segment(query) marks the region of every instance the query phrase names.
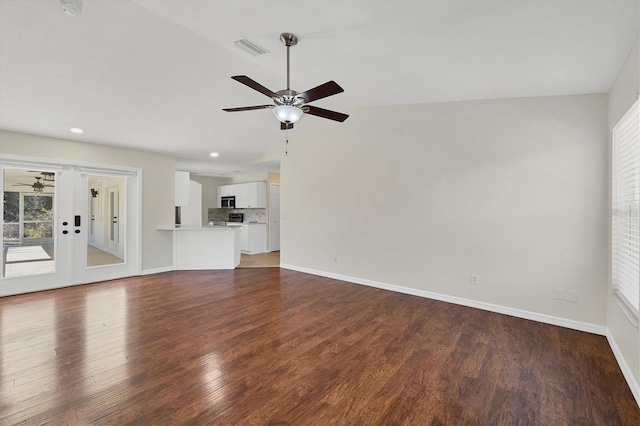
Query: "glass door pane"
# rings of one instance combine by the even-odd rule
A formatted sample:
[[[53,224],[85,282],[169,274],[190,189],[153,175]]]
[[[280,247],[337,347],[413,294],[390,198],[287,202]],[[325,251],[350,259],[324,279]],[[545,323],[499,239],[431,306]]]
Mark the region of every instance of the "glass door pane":
[[[125,238],[125,228],[124,224],[126,177],[88,175],[86,192],[87,200],[87,212],[89,223],[86,249],[87,253],[86,267],[94,267],[121,264],[125,262],[125,252],[123,242]]]
[[[7,278],[54,273],[56,272],[55,255],[54,216],[54,203],[55,173],[44,171],[13,169],[6,168],[3,172],[3,240],[2,277]]]

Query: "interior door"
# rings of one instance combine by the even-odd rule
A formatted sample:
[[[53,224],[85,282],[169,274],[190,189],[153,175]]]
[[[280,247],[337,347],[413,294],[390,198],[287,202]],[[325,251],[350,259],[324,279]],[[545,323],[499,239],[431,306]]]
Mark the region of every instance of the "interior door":
[[[90,170],[69,166],[34,164],[22,164],[0,163],[0,185],[3,189],[4,200],[2,208],[3,223],[2,260],[2,272],[0,276],[0,296],[24,293],[136,275],[139,271],[139,213],[139,175],[138,171]],[[100,217],[102,211],[107,212],[117,219],[115,224]],[[104,191],[114,199],[107,203],[107,197],[103,196]],[[109,224],[109,229],[101,229],[100,223]]]

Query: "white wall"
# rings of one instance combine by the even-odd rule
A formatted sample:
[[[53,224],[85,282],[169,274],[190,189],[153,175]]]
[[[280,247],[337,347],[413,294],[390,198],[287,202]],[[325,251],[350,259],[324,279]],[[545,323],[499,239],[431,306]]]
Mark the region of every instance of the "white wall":
[[[174,219],[174,178],[175,160],[171,156],[58,139],[5,131],[0,131],[0,153],[59,160],[73,162],[142,168],[142,270],[150,270],[171,268],[173,263],[173,246],[172,233],[157,231],[157,227],[172,226]]]
[[[345,124],[323,121],[290,139],[289,155],[282,158],[281,231],[282,247],[281,264],[442,294],[601,326],[605,324],[606,271],[607,117],[607,94],[464,102],[371,108],[352,111]],[[577,291],[577,303],[554,300],[555,287]],[[480,286],[470,286],[470,273],[479,274]]]
[[[190,179],[202,184],[202,224],[205,225],[208,223],[208,208],[217,208],[217,190],[218,186],[229,184],[229,179],[198,175],[192,174]]]
[[[269,178],[269,172],[255,172],[257,173],[252,173],[241,175],[235,176],[228,179],[228,184],[236,184],[252,182],[263,181],[267,181]]]
[[[607,324],[612,339],[619,352],[617,355],[622,356],[635,382],[635,391],[636,400],[640,403],[640,390],[637,385],[640,381],[640,330],[632,325],[613,299],[610,290],[607,295]],[[637,95],[640,90],[640,40],[636,42],[610,91],[609,98],[609,130],[613,127],[637,99]],[[609,260],[611,253],[610,227],[609,222],[608,255]],[[608,207],[611,208],[611,194],[609,193]],[[609,289],[611,289],[610,273],[608,273]],[[609,142],[609,160],[610,165],[611,145]],[[609,141],[611,136],[609,133]]]

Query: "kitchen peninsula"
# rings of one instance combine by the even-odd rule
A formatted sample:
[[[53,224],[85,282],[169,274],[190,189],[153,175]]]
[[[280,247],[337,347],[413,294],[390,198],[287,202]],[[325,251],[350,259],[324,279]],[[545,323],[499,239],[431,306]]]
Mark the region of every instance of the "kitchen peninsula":
[[[174,268],[178,270],[230,269],[236,268],[240,262],[240,229],[226,226],[189,226],[187,227],[172,227],[160,228],[159,230],[173,232],[173,246]]]

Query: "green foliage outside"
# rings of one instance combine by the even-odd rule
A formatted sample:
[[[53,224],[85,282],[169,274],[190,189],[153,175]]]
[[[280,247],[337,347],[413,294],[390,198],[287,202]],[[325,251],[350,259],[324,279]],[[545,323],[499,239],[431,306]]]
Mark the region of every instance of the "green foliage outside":
[[[24,238],[51,238],[53,235],[52,231],[53,215],[53,197],[49,195],[45,196],[31,195],[24,195],[23,215],[24,227]],[[3,237],[5,242],[18,240],[18,234],[20,215],[20,192],[4,192],[4,215],[3,220],[4,224]]]

